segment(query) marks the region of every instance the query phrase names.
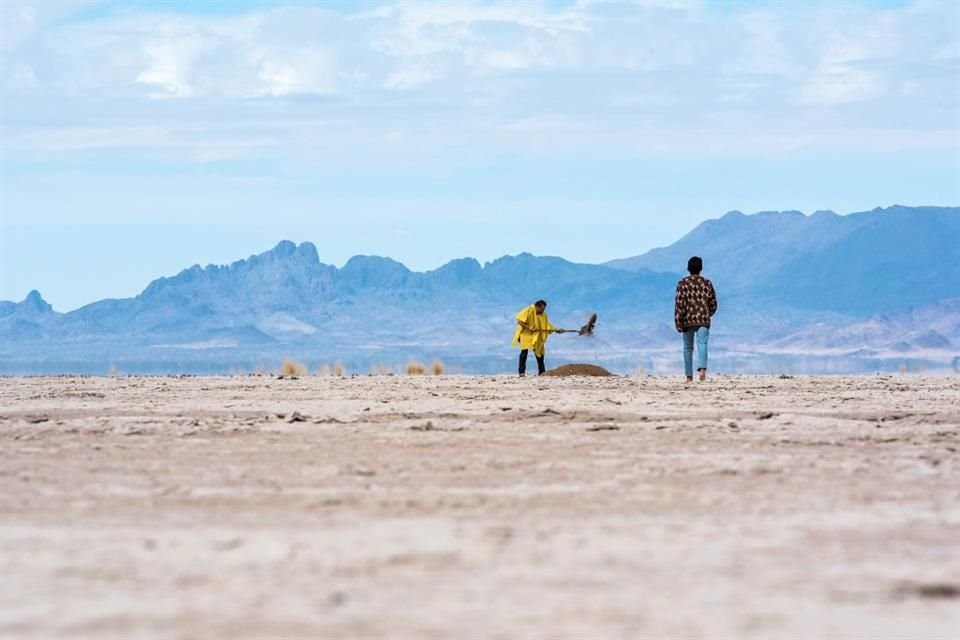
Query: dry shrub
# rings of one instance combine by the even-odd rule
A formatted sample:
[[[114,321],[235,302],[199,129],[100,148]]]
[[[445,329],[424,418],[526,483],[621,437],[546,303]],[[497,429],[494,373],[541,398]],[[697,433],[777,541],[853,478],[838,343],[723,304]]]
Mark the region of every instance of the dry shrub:
[[[369,375],[394,375],[394,369],[382,363],[377,363],[379,364],[372,365],[369,371]]]
[[[345,369],[341,363],[335,363],[333,370],[333,375],[337,377],[342,377],[346,374]]]
[[[431,365],[432,369],[433,375],[439,376],[444,374],[445,366],[443,362],[436,358]]]
[[[331,372],[329,365],[325,364],[323,365],[322,365],[318,372],[319,375],[325,377],[330,376]]]
[[[294,378],[305,375],[306,371],[306,367],[301,363],[288,359],[284,359],[281,365],[281,377]]]
[[[423,375],[426,371],[425,367],[422,362],[416,361],[409,361],[406,366],[406,371],[407,375]]]
[[[111,365],[107,373],[108,377],[112,377],[113,378],[117,377],[118,373],[118,370],[116,365]]]

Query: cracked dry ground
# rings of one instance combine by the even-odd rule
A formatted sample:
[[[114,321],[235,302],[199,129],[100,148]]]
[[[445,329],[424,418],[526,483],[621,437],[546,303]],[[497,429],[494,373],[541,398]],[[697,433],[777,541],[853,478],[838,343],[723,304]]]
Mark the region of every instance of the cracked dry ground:
[[[401,637],[476,638],[801,637],[956,637],[960,624],[960,377],[732,378],[688,386],[673,378],[362,377],[350,378],[2,378],[0,388],[0,638]]]

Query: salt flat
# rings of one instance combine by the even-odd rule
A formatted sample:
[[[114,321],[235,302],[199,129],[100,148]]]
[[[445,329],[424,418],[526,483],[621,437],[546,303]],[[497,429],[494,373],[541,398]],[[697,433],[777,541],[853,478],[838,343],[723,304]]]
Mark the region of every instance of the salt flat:
[[[0,392],[0,636],[10,638],[82,637],[87,638],[313,637],[544,638],[733,637],[758,638],[949,638],[960,628],[960,377],[881,376],[837,378],[722,377],[688,387],[678,378],[359,377],[351,378],[1,378]]]

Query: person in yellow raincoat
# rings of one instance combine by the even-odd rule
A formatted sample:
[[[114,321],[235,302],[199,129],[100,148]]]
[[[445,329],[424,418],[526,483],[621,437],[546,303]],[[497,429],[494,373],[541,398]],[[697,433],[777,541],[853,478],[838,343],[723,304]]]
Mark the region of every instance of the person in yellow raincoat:
[[[519,377],[525,377],[528,352],[532,349],[537,360],[538,374],[543,374],[545,370],[545,344],[551,332],[564,333],[564,329],[556,328],[551,324],[545,311],[547,304],[544,300],[538,300],[533,304],[523,309],[516,315],[517,327],[513,340],[513,344],[519,344],[520,349],[519,364]]]

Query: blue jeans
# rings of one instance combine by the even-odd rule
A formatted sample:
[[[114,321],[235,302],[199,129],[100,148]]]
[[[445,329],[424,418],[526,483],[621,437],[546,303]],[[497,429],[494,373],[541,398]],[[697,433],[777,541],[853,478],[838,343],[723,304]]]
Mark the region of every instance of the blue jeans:
[[[686,329],[682,332],[684,348],[683,349],[684,368],[686,377],[692,377],[693,373],[692,359],[693,359],[694,338],[696,338],[698,355],[697,362],[697,369],[707,369],[709,328],[705,327],[691,327]]]

